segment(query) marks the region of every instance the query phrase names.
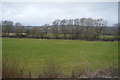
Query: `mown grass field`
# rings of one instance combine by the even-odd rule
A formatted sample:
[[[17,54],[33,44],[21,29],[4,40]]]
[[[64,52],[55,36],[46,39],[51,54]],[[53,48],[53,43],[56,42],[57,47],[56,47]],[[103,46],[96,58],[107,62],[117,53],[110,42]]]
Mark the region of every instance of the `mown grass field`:
[[[73,66],[80,63],[81,62],[85,62],[91,71],[92,70],[97,70],[108,67],[113,66],[117,66],[118,60],[118,43],[114,41],[114,42],[93,41],[89,41],[71,40],[54,40],[36,39],[21,39],[7,38],[3,38],[2,41],[3,61],[5,60],[9,60],[5,63],[11,63],[15,61],[20,64],[22,65],[25,64],[30,70],[33,74],[41,72],[40,71],[42,66],[43,67],[45,63],[45,60],[49,60],[53,59],[56,60],[57,64],[59,64],[64,72],[67,74],[69,74]]]

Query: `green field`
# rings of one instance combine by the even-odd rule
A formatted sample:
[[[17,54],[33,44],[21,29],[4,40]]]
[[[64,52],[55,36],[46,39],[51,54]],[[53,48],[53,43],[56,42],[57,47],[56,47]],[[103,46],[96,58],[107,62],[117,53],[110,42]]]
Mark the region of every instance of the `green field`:
[[[12,61],[18,61],[21,65],[25,64],[27,65],[27,69],[28,67],[34,75],[34,73],[39,73],[41,69],[41,67],[43,67],[45,63],[45,60],[49,60],[52,59],[56,60],[57,64],[59,64],[64,72],[64,73],[69,74],[71,69],[74,65],[78,64],[81,62],[86,62],[90,70],[97,70],[108,67],[113,66],[117,66],[118,60],[118,43],[117,41],[112,42],[94,41],[89,41],[71,40],[54,40],[36,39],[23,39],[5,38],[7,39],[2,39],[3,61],[6,60],[8,60],[9,61],[5,63],[12,63]]]

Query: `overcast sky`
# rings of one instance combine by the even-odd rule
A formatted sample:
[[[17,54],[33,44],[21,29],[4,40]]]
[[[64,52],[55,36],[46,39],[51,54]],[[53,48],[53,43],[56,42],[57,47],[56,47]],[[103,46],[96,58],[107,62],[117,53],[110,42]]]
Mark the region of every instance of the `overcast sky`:
[[[57,19],[67,19],[84,18],[82,17],[88,18],[92,18],[96,19],[99,18],[103,18],[103,19],[108,21],[108,25],[111,25],[118,22],[118,3],[116,2],[34,2],[36,3],[30,2],[6,2],[2,3],[2,19],[5,20],[10,20],[15,22],[19,22],[23,24],[24,25],[36,25],[51,24],[52,22],[53,21]]]

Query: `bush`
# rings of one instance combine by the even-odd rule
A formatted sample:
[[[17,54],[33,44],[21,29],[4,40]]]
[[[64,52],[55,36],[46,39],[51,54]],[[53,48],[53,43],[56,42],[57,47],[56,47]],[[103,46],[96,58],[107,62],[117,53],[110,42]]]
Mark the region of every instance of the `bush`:
[[[57,78],[61,76],[61,69],[60,71],[61,68],[60,67],[54,59],[47,59],[49,60],[45,60],[45,64],[42,68],[41,72],[39,76],[39,78]]]
[[[28,78],[32,77],[28,74],[30,74],[30,70],[29,72],[28,70],[26,66],[27,65],[22,65],[21,67],[19,63],[21,62],[14,60],[9,62],[8,60],[6,61],[3,60],[2,67],[2,77],[5,78]]]
[[[72,73],[71,77],[74,78],[80,78],[87,77],[88,73],[89,73],[88,64],[86,62],[83,62],[79,63],[73,66]]]
[[[108,68],[102,69],[94,72],[93,74],[92,72],[90,77],[93,78],[119,78],[120,74],[120,71],[119,73],[118,68],[114,67],[110,67]]]

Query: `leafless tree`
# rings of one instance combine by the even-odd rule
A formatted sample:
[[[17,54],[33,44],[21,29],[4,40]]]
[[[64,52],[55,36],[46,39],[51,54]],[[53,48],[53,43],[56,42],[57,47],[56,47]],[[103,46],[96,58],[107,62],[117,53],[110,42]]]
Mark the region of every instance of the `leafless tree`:
[[[2,21],[2,30],[3,36],[9,36],[9,33],[12,32],[13,28],[13,22],[11,21]]]
[[[41,37],[39,36],[40,32],[39,27],[35,26],[34,27],[33,26],[31,30],[32,36],[32,37],[37,38]]]
[[[60,30],[61,34],[65,37],[63,38],[66,38],[67,32],[67,20],[63,19],[65,20],[61,20],[60,23]]]
[[[73,37],[74,32],[74,28],[73,21],[75,20],[71,19],[69,20],[68,21],[68,26],[69,28],[68,29],[69,39],[74,39],[74,35]]]
[[[22,33],[23,33],[24,28],[21,23],[15,23],[15,32],[17,37],[19,37],[23,35]]]
[[[51,29],[52,33],[54,36],[54,38],[58,38],[59,30],[59,26],[60,22],[59,24],[60,20],[56,20],[54,21],[53,21]]]
[[[102,19],[97,19],[95,20],[94,21],[94,28],[95,34],[95,38],[98,39],[100,34],[102,34],[102,31],[103,33],[107,24],[107,22]]]
[[[45,24],[43,27],[43,29],[45,36],[43,36],[47,38],[48,36],[49,29],[48,31],[49,27],[49,24]]]
[[[31,32],[32,29],[28,27],[25,29],[26,37],[31,37],[32,33]]]
[[[80,25],[80,20],[78,19],[74,19],[74,28],[75,26],[74,31],[74,36],[76,39],[80,39],[82,34],[81,31],[82,31],[82,27]]]
[[[40,33],[39,34],[42,39],[45,37],[44,31],[44,27],[42,26],[40,26],[39,29]],[[47,35],[47,32],[46,33]]]

